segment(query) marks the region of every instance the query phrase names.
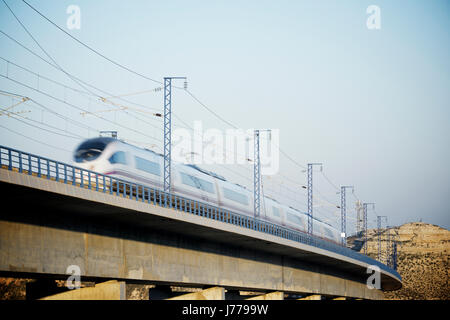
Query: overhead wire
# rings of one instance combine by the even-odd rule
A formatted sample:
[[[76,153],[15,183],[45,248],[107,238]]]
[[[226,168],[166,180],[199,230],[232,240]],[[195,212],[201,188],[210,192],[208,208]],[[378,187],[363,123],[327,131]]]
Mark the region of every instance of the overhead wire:
[[[7,78],[6,76],[0,74],[0,77],[7,79],[17,84],[19,84],[27,88],[37,92],[48,97],[57,101],[65,104],[78,110],[92,114],[96,117],[105,121],[124,128],[126,129],[147,137],[159,142],[163,142],[161,140],[154,137],[148,135],[132,128],[130,128],[114,121],[107,119],[96,114],[91,113],[85,109],[82,108],[73,104],[60,99],[49,94],[43,91],[39,90],[21,82],[10,77]]]
[[[338,191],[340,191],[340,188],[335,185],[325,174],[323,170],[321,172],[323,176],[329,184],[333,187]]]
[[[67,76],[74,82],[87,91],[89,91],[89,89],[88,89],[79,82],[61,67],[56,61],[43,47],[31,33],[28,29],[17,16],[7,3],[5,0],[2,0],[5,5],[16,20],[37,46],[41,49],[44,53],[54,64],[57,68]]]
[[[41,76],[42,78],[69,89],[73,90],[78,93],[90,94],[87,92],[81,91],[72,87],[66,85],[56,81],[44,76]],[[29,69],[12,62],[6,59],[2,58],[4,60],[8,62],[9,62],[15,66],[20,68],[37,76],[39,76],[40,75],[35,72],[34,72]],[[42,60],[46,62],[50,65],[54,67],[56,67],[55,66],[30,50],[27,51],[29,51]],[[24,46],[14,39],[9,36],[7,37],[13,40],[18,44],[24,47]],[[192,128],[188,126],[189,130],[193,130]],[[83,80],[76,78],[80,81],[83,82]],[[101,91],[103,91],[97,88],[96,88],[97,90]],[[86,83],[85,83],[87,85],[91,85]],[[92,113],[90,112],[85,112],[88,113]]]
[[[60,133],[34,125],[23,120],[16,118],[17,116],[33,122],[40,123],[38,121],[21,116],[17,114],[12,114],[14,115],[9,115],[9,117],[15,120],[35,128],[51,133],[66,137],[75,139],[79,139],[83,137],[80,136],[72,136]],[[63,130],[47,124],[45,124],[45,125],[53,128],[59,130]],[[2,111],[5,111],[6,109],[0,107],[1,112]]]
[[[93,49],[93,48],[82,41],[73,36],[55,23],[31,5],[26,1],[22,0],[25,4],[54,26],[71,38],[86,48],[95,53],[106,60],[123,69],[141,77],[159,84],[162,84],[162,82],[149,77],[139,72],[137,72],[128,67],[125,66],[108,57],[97,50]],[[210,108],[199,99],[189,90],[185,89],[185,90],[189,95],[209,112],[226,124],[234,128],[238,128],[236,126],[222,117]],[[46,52],[29,32],[12,11],[9,7],[4,0],[3,1],[10,10],[22,26],[38,45],[57,66],[57,63]],[[305,169],[306,167],[302,165],[295,160],[291,157],[283,150],[278,146],[280,153],[283,154],[286,158],[299,167]],[[330,184],[337,188],[325,175],[324,176]],[[60,70],[66,73],[61,67]],[[67,75],[73,79],[71,75],[67,74]],[[5,34],[4,32],[1,33]]]
[[[54,145],[50,144],[44,142],[28,136],[13,130],[0,124],[0,128],[1,127],[6,130],[18,135],[26,138],[33,141],[47,146],[52,148],[67,152],[68,153],[72,153],[72,151],[62,148],[58,147]]]
[[[3,60],[18,68],[19,68],[29,73],[39,77],[54,84],[58,85],[64,88],[64,89],[68,89],[73,91],[78,94],[81,94],[90,96],[91,94],[88,92],[82,91],[62,83],[54,80],[50,78],[37,73],[25,67],[11,61],[2,57],[0,57]],[[145,111],[143,110],[139,110],[132,107],[125,107],[128,109],[133,110],[140,113]],[[152,126],[158,129],[162,129],[160,127],[156,127],[154,124],[148,123],[151,127]],[[142,120],[141,118],[136,118],[135,116],[131,116],[134,118],[144,122],[147,123],[147,122]],[[110,111],[123,111],[119,109],[113,109],[111,110],[107,110]],[[144,115],[141,115],[145,118],[149,119],[154,120]],[[83,112],[83,114],[89,114],[92,112]]]
[[[43,14],[41,12],[24,0],[22,0],[24,3],[37,13],[43,18],[61,31],[68,36],[86,48],[98,55],[104,59],[125,70],[143,78],[156,83],[162,84],[162,82],[151,78],[146,76],[141,73],[135,71],[109,58],[103,54],[96,50],[91,47],[69,33]]]
[[[54,64],[49,62],[33,52],[33,54],[65,74],[69,77],[76,83],[86,90],[90,94],[95,96],[101,98],[100,96],[95,94],[80,83],[81,81],[67,72],[58,65],[56,61],[52,58],[26,28],[9,7],[4,0],[2,0],[17,20],[30,36],[35,42],[53,62]],[[58,84],[71,89],[77,92],[81,92],[78,90],[73,88],[52,80],[53,83]],[[21,66],[14,64],[16,66],[28,72],[35,73],[30,70]],[[23,47],[25,47],[17,41],[8,35],[6,36],[11,39],[15,42],[19,44]],[[83,111],[86,113],[94,114],[88,111]],[[141,118],[136,117],[134,118],[143,121]],[[9,60],[2,58],[8,62]],[[26,49],[30,52],[32,50]],[[153,123],[149,125],[154,126]],[[155,140],[157,138],[151,137]],[[6,35],[3,31],[2,34]],[[158,126],[157,129],[161,129]],[[5,78],[10,78],[8,76]],[[97,90],[102,91],[97,88]],[[104,118],[100,117],[101,118],[105,120]],[[34,73],[37,75],[39,74]],[[48,79],[47,77],[44,78]],[[93,114],[96,116],[98,115]]]
[[[16,96],[26,98],[31,102],[35,104],[44,110],[51,113],[64,120],[73,124],[78,127],[90,130],[99,132],[98,130],[87,125],[65,116],[49,108],[32,98],[17,94],[15,94]],[[4,93],[7,91],[0,90],[0,92]]]
[[[224,166],[225,169],[230,172],[238,176],[243,177],[247,180],[251,182],[252,180],[248,177],[237,172],[232,169],[227,167],[228,166]],[[302,203],[297,199],[293,198],[285,194],[282,197],[289,199],[295,203]],[[269,192],[274,193],[276,194],[277,192],[271,188],[266,188]],[[28,88],[33,89],[43,94],[47,94],[46,93],[36,89],[27,86]],[[9,78],[9,80],[13,81],[17,81],[13,78]],[[288,188],[287,187],[283,185],[282,187],[284,188]],[[33,102],[37,103],[36,101],[31,99]],[[64,103],[62,100],[58,100],[60,101]],[[89,129],[96,130],[92,128],[91,128]],[[25,84],[21,83],[19,83],[23,85]]]
[[[78,39],[73,36],[60,27],[50,19],[43,14],[38,10],[32,6],[28,2],[22,1],[42,17],[56,27],[61,31],[73,39],[77,42],[103,58],[124,69],[130,72],[157,83],[162,84],[162,82],[151,78],[146,76],[120,64],[107,57]],[[190,90],[184,89],[190,96],[207,110],[218,118],[232,127],[237,128],[236,126],[222,117],[197,98]],[[33,39],[39,46],[51,59],[51,60],[55,62],[38,43],[35,39],[31,34],[20,21],[17,17],[8,6],[10,10],[22,26]],[[278,147],[281,153],[283,154],[290,160],[297,165],[302,168],[306,168],[305,166],[301,165],[293,159],[285,152]],[[4,0],[2,1],[7,5]],[[69,74],[66,75],[70,76]]]
[[[69,73],[62,68],[56,61],[43,47],[36,39],[28,30],[18,18],[14,13],[10,7],[6,4],[5,0],[2,0],[19,23],[33,40],[41,49],[53,63],[53,64],[44,59],[38,55],[34,53],[33,54],[52,66],[62,72],[67,76],[74,82],[84,89],[86,94],[88,93],[98,98],[102,99],[103,97],[95,93],[87,88],[87,86],[93,87],[95,89],[99,91],[107,94],[111,96],[112,94],[88,84],[74,76]],[[137,117],[133,117],[141,121],[143,120]],[[24,70],[28,71],[30,70],[25,68],[21,67]],[[13,39],[9,35],[8,38]],[[19,42],[14,39],[17,44]],[[71,88],[73,91],[77,89]],[[26,49],[30,52],[32,50]],[[52,82],[57,83],[56,80]],[[2,34],[6,34],[3,31]],[[22,47],[26,46],[21,45]],[[69,86],[64,85],[65,87]],[[153,126],[155,125],[149,124]]]
[[[101,53],[77,38],[72,35],[62,28],[49,18],[26,1],[22,0],[25,4],[47,21],[62,32],[74,40],[81,45],[98,55],[104,59],[125,70],[143,78],[154,82],[159,84],[163,84],[162,82],[149,77],[143,74],[121,64]],[[199,99],[189,90],[185,88],[185,90],[191,97],[212,114],[223,122],[227,124],[236,129],[237,127],[229,121],[224,118],[218,114],[210,108]],[[301,168],[305,169],[306,167],[298,162],[288,155],[285,151],[278,147],[281,154],[282,154],[293,163]]]
[[[18,83],[27,87],[30,89],[37,91],[40,93],[45,94],[43,95],[48,95],[48,94],[40,90],[38,90],[32,87],[26,85],[18,81],[11,77],[8,78],[8,79],[14,82],[18,82]],[[242,175],[233,170],[229,168],[225,167],[227,170],[231,172],[240,176],[242,176]],[[52,96],[49,97],[59,100],[57,101],[59,101],[64,103],[65,102]],[[70,105],[73,107],[77,107],[75,108],[79,109],[78,107],[71,104],[68,105]],[[32,101],[36,103],[37,102],[31,99]],[[96,129],[90,128],[91,129],[95,130]],[[244,176],[244,178],[248,178],[246,177]],[[30,71],[29,69],[28,71]]]
[[[58,85],[63,86],[68,89],[73,90],[78,93],[83,93],[87,94],[87,93],[74,88],[66,85],[44,76],[41,76],[42,78]],[[6,61],[8,61],[15,66],[24,70],[30,73],[36,75],[40,75],[35,72],[29,69],[19,65],[1,57],[0,58]],[[86,114],[93,113],[91,112],[86,112]],[[188,129],[192,130],[194,129],[190,128]]]
[[[156,83],[162,84],[162,82],[149,77],[139,72],[137,72],[128,67],[127,67],[122,64],[117,62],[96,50],[82,41],[72,35],[66,31],[26,1],[22,0],[23,2],[47,21],[62,32],[74,40],[78,43],[106,60],[123,69],[141,77],[148,80],[152,81]],[[200,100],[189,90],[185,89],[185,90],[190,96],[207,110],[214,115],[220,120],[234,128],[238,128],[236,126],[227,120],[222,117],[210,108]],[[296,165],[304,169],[307,168],[302,165],[289,156],[286,152],[279,148],[280,152]]]

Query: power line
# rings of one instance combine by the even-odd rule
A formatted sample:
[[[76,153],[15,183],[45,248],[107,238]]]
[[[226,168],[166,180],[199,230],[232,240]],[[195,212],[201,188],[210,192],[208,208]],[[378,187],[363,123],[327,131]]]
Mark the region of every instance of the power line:
[[[189,95],[209,112],[222,121],[227,124],[236,129],[238,127],[234,125],[222,117],[197,98],[193,93],[186,89],[185,90]],[[293,163],[301,168],[305,169],[306,167],[302,165],[289,156],[287,153],[277,146],[281,154],[282,154]],[[72,38],[81,43],[82,42],[74,37],[63,30],[49,19],[44,16],[34,8],[30,5],[24,1],[28,5],[46,19],[50,22],[56,26],[62,31],[67,34]],[[41,59],[42,58],[21,44],[16,40],[6,34],[2,31],[3,34],[29,51]],[[103,55],[101,56],[105,57],[109,61],[113,62],[114,64],[119,65],[110,59]],[[77,78],[64,72],[70,77],[72,77],[81,82],[80,79]],[[128,68],[124,67],[126,69],[131,72],[136,73]],[[162,82],[150,79],[161,84]],[[186,123],[181,119],[177,117],[181,122]],[[103,90],[93,87],[101,92]],[[50,63],[44,59],[45,62]],[[149,77],[144,76],[145,79]],[[89,84],[84,83],[88,86]],[[51,64],[53,67],[56,67]],[[88,47],[91,49],[93,48]],[[121,99],[124,100],[126,99]]]
[[[41,49],[54,64],[53,66],[57,68],[58,70],[62,72],[81,87],[92,95],[93,95],[99,98],[103,98],[98,95],[97,95],[90,90],[84,85],[80,83],[81,81],[75,77],[64,70],[56,61],[40,44],[35,38],[28,30],[20,20],[14,13],[4,0],[2,0],[12,14],[18,22],[26,32]],[[97,90],[102,91],[101,89],[95,88]],[[135,119],[139,119],[141,118],[137,118]],[[107,93],[110,95],[112,94]]]
[[[24,98],[28,98],[27,99],[43,109],[55,115],[64,120],[72,123],[77,126],[81,128],[84,128],[90,130],[99,132],[98,130],[87,125],[67,117],[49,108],[38,102],[34,99],[21,95],[17,94],[13,94],[13,95]],[[13,93],[5,92],[7,91],[0,90],[0,92],[5,93],[11,94]]]
[[[60,69],[56,66],[39,55],[0,29],[0,33],[27,51],[31,54],[49,65],[54,68],[60,71]],[[88,95],[91,93],[82,91],[69,86],[58,82],[43,76],[32,71],[24,67],[14,63],[6,59],[3,59],[8,63],[10,63],[15,66],[36,75],[37,76],[54,83],[74,91],[74,92],[81,93]],[[123,98],[118,98],[118,100],[124,101],[128,103],[149,109],[160,111],[160,109],[157,109],[140,104],[134,102]],[[105,94],[112,95],[112,94],[96,87],[72,75],[72,77],[88,86],[89,86]],[[72,121],[71,120],[51,110],[46,108],[47,110],[56,114],[66,120]],[[175,114],[174,115],[177,119],[184,123],[186,123]],[[98,132],[98,130],[89,127],[90,129]],[[38,103],[35,100],[34,103]],[[145,118],[149,119],[148,117]]]
[[[326,179],[328,183],[338,191],[340,190],[339,187],[338,187],[327,177],[323,171],[323,170],[321,171],[324,178]]]
[[[152,81],[156,83],[162,84],[162,82],[151,78],[146,76],[127,67],[109,58],[103,54],[96,50],[91,47],[80,40],[73,36],[43,14],[24,0],[22,0],[24,3],[46,20],[65,34],[86,48],[95,53],[106,60],[123,69],[141,77],[148,80]]]
[[[16,118],[12,118],[14,119],[22,122],[26,124],[37,128],[46,131],[63,136],[72,138],[77,139],[83,139],[87,138],[85,136],[81,136],[75,133],[71,132],[70,131],[58,128],[45,123],[41,122],[21,116],[23,118],[27,120],[35,122],[54,129],[67,132],[73,135],[74,136],[70,136],[49,130],[36,126],[30,124],[26,122]],[[55,112],[34,100],[30,98],[28,98],[31,102],[50,112],[55,114],[60,117],[63,117],[66,121],[71,119],[65,117]],[[78,126],[83,127],[85,127],[91,130],[99,132],[98,130],[88,126],[81,124],[81,126],[79,122],[73,120],[73,122],[78,123],[79,123]],[[25,97],[23,96],[18,94],[14,94],[1,90],[0,91],[0,92],[4,94],[5,93],[19,97]],[[124,141],[132,141],[130,140],[125,138]],[[152,145],[156,147],[158,146],[154,145]],[[131,142],[136,142],[137,141],[133,141]],[[139,142],[137,143],[141,143],[143,142]]]
[[[77,136],[71,136],[64,134],[60,133],[47,129],[34,125],[23,120],[17,118],[14,116],[18,116],[25,119],[33,122],[40,123],[38,121],[21,116],[16,114],[11,116],[10,117],[15,120],[44,131],[62,136],[71,138],[75,139],[84,138],[80,136],[76,137]],[[47,124],[43,124],[49,127],[51,127],[58,130],[63,130]],[[0,108],[0,110],[4,111],[7,109]]]
[[[90,112],[80,107],[70,103],[66,102],[47,93],[40,90],[34,88],[14,79],[10,77],[8,79],[5,75],[0,75],[0,77],[2,77],[11,81],[17,84],[19,84],[29,89],[33,90],[53,99],[60,102],[72,107],[78,110],[85,112],[90,113]],[[150,136],[132,128],[123,125],[111,120],[107,119],[95,114],[92,115],[96,116],[96,117],[105,121],[124,128],[126,129],[147,137],[159,142],[163,142],[162,141],[154,137]]]
[[[153,79],[131,69],[109,58],[104,55],[71,35],[64,30],[40,12],[24,0],[22,1],[49,22],[70,37],[82,45],[103,58],[120,67],[128,71],[144,78],[161,84],[162,82]],[[74,80],[73,76],[63,70],[56,62],[43,48],[31,34],[27,29],[21,22],[14,13],[4,0],[2,0],[17,20],[25,30],[35,42],[53,62],[57,65],[59,70],[63,72],[78,84],[87,90],[92,93],[92,92],[81,85],[81,84]],[[207,110],[218,118],[232,127],[237,128],[230,122],[226,120],[211,109],[203,103],[189,91],[186,90],[189,95]],[[298,166],[302,168],[307,168],[300,164],[292,158],[285,152],[278,147],[281,153],[287,158],[291,161]],[[106,119],[99,117],[104,120]]]
[[[78,93],[83,93],[88,94],[88,93],[78,90],[66,85],[53,80],[46,77],[42,77],[42,78],[69,89],[73,90]],[[10,63],[13,64],[13,65],[33,74],[37,76],[41,76],[40,75],[26,68],[12,62]],[[25,49],[26,49],[53,67],[55,67],[54,65],[49,62],[25,47]],[[6,36],[17,43],[23,47],[20,43],[11,37],[7,35]],[[189,128],[190,130],[194,131],[193,129],[186,124]],[[9,60],[2,58],[3,59],[8,62],[10,62]],[[96,88],[97,90],[102,91],[101,89]],[[81,79],[76,79],[81,81],[83,82]],[[85,83],[85,84],[90,86],[89,84]],[[235,173],[241,176],[243,176],[237,173]],[[186,123],[183,121],[182,121],[182,122]]]
[[[4,32],[0,30],[0,32],[9,39],[26,50],[33,55],[59,71],[63,71],[57,66],[56,66],[39,55],[9,35]],[[83,93],[87,95],[91,95],[95,97],[100,98],[103,102],[104,98],[96,94],[89,90],[87,92],[79,90],[58,82],[47,78],[48,77],[42,77],[47,80],[60,85],[64,87],[64,88],[68,88],[78,93]],[[113,94],[105,91],[97,87],[92,85],[73,75],[69,74],[69,76],[72,80],[75,79],[77,84],[82,83],[86,86],[90,87],[103,93],[111,96],[115,96]],[[122,98],[116,96],[118,100],[138,106],[148,109],[160,111],[160,109],[150,107]],[[40,75],[22,66],[20,66],[8,60],[3,58],[6,62],[16,66],[17,67],[36,75],[36,76],[40,77]],[[186,123],[175,114],[173,116],[183,123]],[[148,119],[153,120],[153,118],[151,118],[143,116]],[[83,85],[82,88],[87,89]],[[63,72],[67,75],[69,73]]]
[[[13,130],[2,125],[0,125],[0,127],[4,128],[6,130],[16,134],[20,136],[24,137],[33,141],[47,146],[53,148],[70,153],[71,155],[72,153],[73,152],[66,149],[58,147],[50,144],[48,144],[39,140],[37,140],[28,136],[22,134]]]
[[[234,128],[234,129],[238,129],[239,128],[218,114],[201,101],[188,90],[189,89],[184,90],[196,101],[208,111],[214,115],[217,118],[228,125]],[[299,163],[292,158],[278,146],[276,146],[283,155],[296,165],[303,169],[306,169],[307,167]]]
[[[59,85],[74,91],[80,94],[90,95],[89,93],[81,90],[79,90],[69,86],[57,81],[51,79],[47,77],[37,73],[27,68],[17,64],[5,58],[0,56],[0,59],[12,65],[36,76],[43,79],[53,83]]]
[[[190,96],[207,110],[218,118],[232,127],[236,129],[238,128],[230,122],[229,122],[215,112],[203,103],[189,91],[187,89],[186,91]],[[25,46],[15,39],[4,32],[0,30],[0,34],[1,33],[17,44],[25,49],[32,54],[45,62],[53,67],[58,69],[57,67],[46,60]],[[111,94],[91,85],[72,75],[70,76],[74,78],[80,82],[97,90],[104,93],[111,95]],[[279,149],[281,153],[285,155],[287,158],[293,162],[298,166],[302,168],[306,168],[287,155],[283,150]],[[184,121],[175,114],[173,115],[181,122],[186,125],[189,129],[193,131],[193,129]],[[137,104],[128,100],[120,98],[120,100],[130,103],[148,108],[149,107]],[[71,89],[75,91],[82,92],[76,89],[67,86],[63,84],[57,83]],[[291,180],[285,176],[280,173],[280,175],[289,180]],[[25,68],[20,67],[27,71],[31,71]],[[19,66],[11,62],[14,65]],[[56,84],[57,82],[52,81]],[[3,59],[7,61],[9,60]],[[83,92],[87,94],[87,92]],[[39,76],[38,74],[35,75]]]
[[[88,93],[81,91],[61,83],[53,80],[47,77],[43,76],[41,76],[44,79],[51,82],[68,89],[73,90],[78,93],[83,93],[88,94]],[[10,61],[4,58],[0,57],[0,59],[2,59],[12,64],[17,67],[30,73],[37,76],[40,76],[40,75],[33,71],[17,64]],[[195,132],[193,133],[197,133],[196,132],[188,125],[189,129]],[[119,111],[124,111],[122,110],[116,110]],[[158,129],[161,129],[159,128],[155,127]],[[193,140],[197,140],[197,141],[199,140],[195,139]]]
[[[83,110],[85,109],[80,109],[80,107],[74,105],[63,101],[63,100],[57,98],[47,93],[29,86],[16,80],[15,79],[10,77],[11,78],[6,78],[9,80],[24,86],[30,89],[38,92],[49,97],[54,99],[58,101],[66,104],[79,110]],[[224,168],[228,169],[227,170],[247,179],[250,179],[246,177],[225,166]],[[38,104],[35,100],[29,99],[32,101]],[[108,120],[98,116],[100,119],[106,120]],[[88,127],[91,129],[99,131],[90,127]],[[5,76],[1,75],[0,76],[5,78]],[[44,107],[43,105],[39,104],[40,106]],[[158,141],[161,141],[159,140],[155,139]]]
[[[25,67],[19,65],[7,59],[0,57],[4,61],[14,66],[30,73],[38,77],[63,87],[66,89],[69,89],[77,93],[88,95],[93,95],[92,93],[76,89],[67,85],[51,79],[35,72]],[[11,37],[0,30],[0,32],[16,43],[21,46],[25,49],[51,66],[59,70],[58,68],[29,49],[24,46],[20,43]],[[159,109],[153,108],[124,99],[121,99],[120,96],[114,96],[111,98],[117,98],[120,100],[136,105],[149,109],[155,110],[159,111]],[[72,75],[75,79],[99,91],[104,93],[109,94],[109,93],[90,84]],[[175,114],[174,115],[179,121],[188,126],[187,123]],[[154,91],[155,89],[150,90],[138,92],[138,94],[150,91]],[[147,119],[154,120],[153,118],[141,115]],[[94,94],[95,98],[96,97],[104,98],[99,96]],[[109,103],[115,106],[118,106],[113,103]],[[103,103],[107,103],[102,99],[101,99]],[[125,109],[131,109],[133,108],[127,107]],[[111,110],[114,111],[122,111],[120,110]],[[126,95],[132,95],[131,93]],[[136,110],[138,112],[142,111]],[[189,129],[193,130],[192,128]]]
[[[157,83],[162,85],[162,82],[151,78],[133,70],[109,58],[103,54],[89,46],[66,31],[31,5],[26,1],[22,0],[24,3],[46,20],[65,34],[86,48],[108,61],[119,67],[143,78]],[[227,124],[236,129],[238,128],[230,122],[225,119],[218,114],[197,98],[193,93],[186,89],[184,90],[196,101],[207,110],[223,122]],[[283,150],[278,146],[279,151],[282,154],[293,163],[302,169],[306,169],[306,166],[302,165],[295,160],[291,157]],[[6,3],[5,0],[3,0],[4,3],[26,31],[46,54],[50,57],[52,61],[56,63],[38,43],[25,27],[15,15]],[[335,186],[327,177],[326,179],[334,186]],[[69,74],[66,75],[70,76]]]
[[[65,102],[46,93],[28,86],[15,80],[16,79],[9,78],[10,81],[16,82],[38,92],[51,97],[61,102],[65,103]],[[223,167],[228,171],[233,173],[247,180],[251,181],[251,179],[231,169],[226,166]],[[299,200],[286,195],[281,196],[286,199],[289,199],[296,203],[301,203]],[[32,99],[29,99],[33,102],[48,110],[48,108],[46,108],[43,105]],[[277,192],[271,188],[267,188],[269,192],[277,194]],[[286,186],[281,186],[294,193],[296,192],[292,190],[291,190]],[[89,128],[95,131],[99,131],[98,130],[88,127]],[[70,105],[77,108],[78,109],[76,106],[69,104]],[[18,96],[22,96],[20,95],[14,94],[14,95]]]
[[[203,107],[212,114],[223,122],[235,129],[238,129],[238,127],[226,120],[211,109],[202,102],[187,89],[185,91],[196,101]]]
[[[49,78],[45,76],[43,76],[27,68],[19,65],[9,60],[2,57],[0,57],[0,59],[1,59],[12,65],[38,77],[46,80],[62,87],[65,89],[69,89],[79,94],[84,94],[102,98],[98,95],[76,89],[72,87],[59,82]],[[134,118],[144,122],[158,129],[161,129],[150,123],[144,121],[140,118],[135,118],[137,117],[133,116]],[[147,119],[149,119],[153,120],[153,118],[150,118],[144,115],[139,115]],[[105,93],[107,93],[100,89],[93,87],[96,89]],[[76,79],[80,81],[81,82],[85,82],[80,79],[73,77]],[[119,109],[117,110],[110,110],[112,111],[125,111]],[[133,109],[130,107],[123,107],[126,109]],[[44,59],[44,60],[52,66],[55,67],[50,63]],[[111,103],[115,106],[119,106],[117,104]],[[86,85],[90,86],[92,86],[86,83],[85,83]],[[100,100],[104,103],[103,99]],[[139,109],[138,112],[141,112]],[[125,113],[130,114],[126,112],[126,110]]]
[[[44,49],[36,39],[15,14],[11,8],[8,5],[5,0],[2,0],[5,5],[14,17],[16,20],[35,43],[45,54],[57,67],[59,70],[65,74],[81,87],[86,90],[89,91],[89,89],[88,89],[78,82],[58,64],[54,58]]]

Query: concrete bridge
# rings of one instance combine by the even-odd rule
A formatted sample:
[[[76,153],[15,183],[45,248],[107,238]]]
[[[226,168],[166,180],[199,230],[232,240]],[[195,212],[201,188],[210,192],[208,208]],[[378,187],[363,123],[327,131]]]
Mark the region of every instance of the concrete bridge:
[[[240,291],[255,291],[279,297],[303,297],[314,296],[383,299],[383,290],[395,290],[401,287],[401,279],[397,272],[378,262],[344,247],[301,238],[287,230],[209,207],[204,211],[201,205],[179,197],[169,197],[137,187],[118,184],[114,192],[103,176],[89,173],[89,183],[68,178],[69,165],[42,161],[38,170],[47,167],[48,171],[36,172],[32,157],[24,156],[18,169],[10,156],[7,163],[3,159],[0,171],[0,190],[4,204],[0,214],[0,273],[4,276],[40,278],[67,279],[67,266],[75,265],[80,267],[82,281],[100,281],[117,280],[125,284],[151,284],[158,288],[173,286],[204,288],[221,287],[230,297],[237,298]],[[366,284],[368,265],[378,265],[381,270],[381,290],[369,289]],[[176,203],[167,207],[168,201]],[[168,297],[174,296],[166,291]]]

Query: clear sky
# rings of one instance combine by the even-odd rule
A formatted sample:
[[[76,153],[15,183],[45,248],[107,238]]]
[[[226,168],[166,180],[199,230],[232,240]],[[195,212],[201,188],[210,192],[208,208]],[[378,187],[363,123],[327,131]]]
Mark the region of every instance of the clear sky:
[[[115,61],[159,81],[165,76],[187,76],[190,91],[213,111],[240,128],[280,128],[280,147],[303,167],[309,162],[323,162],[323,172],[314,172],[316,211],[335,226],[339,225],[338,209],[332,206],[340,201],[333,185],[355,185],[355,196],[349,196],[349,229],[354,230],[354,201],[376,202],[375,211],[370,212],[369,227],[375,227],[375,215],[387,215],[391,226],[418,220],[450,228],[450,218],[450,1],[324,1],[48,1],[27,0],[30,4],[71,34]],[[121,138],[145,144],[158,150],[162,136],[162,120],[150,115],[163,107],[162,91],[129,96],[128,100],[150,107],[145,117],[129,111],[97,113],[111,122],[88,115],[81,115],[82,110],[66,105],[64,101],[91,111],[118,108],[86,95],[82,95],[43,79],[47,77],[79,90],[84,90],[67,76],[34,56],[0,33],[0,56],[40,75],[31,74],[0,59],[0,90],[27,96],[67,118],[63,119],[29,101],[13,108],[14,112],[31,111],[11,117],[0,115],[0,144],[65,161],[71,161],[71,152],[81,140],[44,131],[29,124],[68,135],[91,137],[98,135],[97,130],[117,130]],[[125,94],[156,88],[160,85],[124,71],[81,46],[46,21],[21,1],[5,0],[13,11],[45,50],[69,73],[113,95]],[[287,201],[303,210],[306,202],[305,171],[281,155],[280,176],[264,178],[265,193]],[[205,128],[229,129],[182,90],[173,90],[174,125],[192,124],[201,119]],[[4,4],[0,1],[0,29],[47,60],[50,60],[18,23]],[[230,180],[251,186],[252,166],[215,167]],[[365,11],[370,4],[380,7],[381,30],[369,30],[365,24],[369,16]],[[66,12],[69,5],[78,5],[81,11],[81,29],[68,30],[66,23],[69,16]],[[0,108],[5,109],[18,101],[0,94]],[[45,96],[42,92],[58,97],[61,102]],[[29,88],[5,78],[25,83]]]

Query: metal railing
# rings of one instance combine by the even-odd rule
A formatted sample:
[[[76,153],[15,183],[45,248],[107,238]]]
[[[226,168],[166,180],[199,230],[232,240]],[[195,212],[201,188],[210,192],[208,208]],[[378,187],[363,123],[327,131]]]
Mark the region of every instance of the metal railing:
[[[8,147],[0,146],[0,162],[1,168],[55,181],[130,199],[135,201],[139,201],[196,215],[269,234],[286,239],[309,245],[377,266],[401,279],[400,275],[394,270],[380,262],[350,249],[326,240],[298,231],[294,230],[266,221],[234,212],[199,201],[190,199],[154,188],[77,167],[64,163],[10,148]]]

